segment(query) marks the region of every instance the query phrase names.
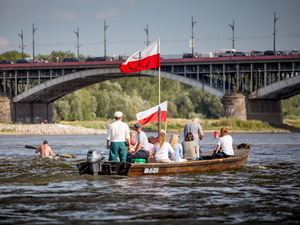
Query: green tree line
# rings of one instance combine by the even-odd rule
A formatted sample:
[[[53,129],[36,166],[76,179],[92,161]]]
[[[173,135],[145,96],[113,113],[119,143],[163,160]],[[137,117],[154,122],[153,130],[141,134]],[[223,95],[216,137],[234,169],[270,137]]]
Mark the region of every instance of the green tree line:
[[[58,120],[68,120],[72,121],[81,119],[104,118],[102,119],[112,118],[115,111],[123,111],[125,120],[136,120],[136,113],[143,111],[158,104],[158,77],[125,77],[109,81],[101,82],[74,92],[61,98],[54,103],[55,117]],[[219,118],[223,116],[223,105],[221,99],[215,96],[196,88],[185,85],[179,82],[161,78],[161,102],[168,101],[168,117],[173,118],[191,118],[195,117],[202,118]],[[284,118],[296,119],[300,119],[300,94],[282,101],[282,105]],[[50,57],[50,61],[55,62],[58,56],[60,62],[67,57],[75,57],[75,54],[69,51],[65,52],[59,51],[53,51],[48,55],[36,55],[41,59]],[[11,51],[0,54],[0,60],[8,59],[15,62],[23,57],[19,51]],[[80,55],[81,61],[92,56],[86,56]],[[24,53],[24,57],[30,57],[30,56]]]
[[[58,100],[54,103],[55,113],[55,117],[59,120],[68,120],[91,119],[94,117],[105,119],[113,117],[115,111],[122,111],[124,114],[124,119],[128,121],[132,120],[136,120],[137,113],[148,109],[158,104],[158,77],[127,77],[111,81],[106,81],[96,84],[90,86],[74,92]],[[165,79],[161,79],[161,102],[168,101],[168,117],[173,118],[191,118],[195,117],[204,118],[218,118],[222,117],[223,110],[223,106],[219,98],[195,88],[185,86],[177,81],[172,81]]]
[[[45,55],[39,54],[35,56],[37,58],[41,60],[44,59],[48,61],[49,62],[57,62],[57,58],[57,56],[59,61],[58,62],[62,62],[64,58],[76,58],[75,54],[73,52],[69,51],[64,52],[60,51],[52,51],[48,56],[47,54]],[[10,51],[0,54],[0,60],[9,60],[15,63],[18,61],[16,60],[21,60],[22,58],[22,53],[19,52],[15,50],[14,51]],[[85,56],[81,54],[79,54],[79,58],[81,61],[85,61],[86,59],[92,57],[89,55]],[[28,54],[24,53],[23,57],[25,58],[29,58],[32,57]]]

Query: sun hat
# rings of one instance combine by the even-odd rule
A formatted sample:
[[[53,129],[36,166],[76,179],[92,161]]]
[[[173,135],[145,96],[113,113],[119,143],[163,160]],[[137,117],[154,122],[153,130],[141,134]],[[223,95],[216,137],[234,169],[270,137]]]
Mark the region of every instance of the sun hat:
[[[121,111],[117,111],[116,113],[115,111],[114,117],[115,117],[119,118],[123,116],[123,113]]]

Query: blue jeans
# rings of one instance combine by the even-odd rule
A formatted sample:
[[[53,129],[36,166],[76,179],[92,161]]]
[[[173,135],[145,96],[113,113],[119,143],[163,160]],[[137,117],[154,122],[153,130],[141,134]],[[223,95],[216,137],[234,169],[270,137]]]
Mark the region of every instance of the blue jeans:
[[[143,150],[139,150],[136,154],[132,155],[133,154],[129,154],[127,157],[127,161],[130,162],[131,162],[131,159],[135,159],[133,158],[140,159],[145,159],[149,157],[150,153],[150,152]]]

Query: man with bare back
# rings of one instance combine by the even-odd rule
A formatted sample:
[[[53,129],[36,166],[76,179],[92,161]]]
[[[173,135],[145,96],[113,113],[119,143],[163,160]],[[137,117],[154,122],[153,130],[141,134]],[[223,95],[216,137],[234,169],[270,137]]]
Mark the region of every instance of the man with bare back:
[[[40,152],[40,156],[42,157],[46,157],[51,155],[50,154],[53,156],[57,155],[56,154],[52,152],[51,148],[52,147],[48,146],[48,142],[46,139],[43,143],[43,145],[38,148],[35,153],[36,153]]]

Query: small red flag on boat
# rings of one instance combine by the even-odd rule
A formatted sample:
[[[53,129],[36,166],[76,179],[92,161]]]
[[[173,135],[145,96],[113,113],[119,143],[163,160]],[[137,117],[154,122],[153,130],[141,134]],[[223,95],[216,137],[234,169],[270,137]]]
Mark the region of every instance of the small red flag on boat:
[[[140,51],[137,52],[127,59],[127,61],[119,65],[119,68],[122,73],[134,73],[134,72],[146,70],[160,67],[160,39],[159,39],[144,49]]]
[[[166,122],[167,118],[167,101],[166,101],[162,103],[161,104],[151,108],[145,111],[141,112],[137,114],[136,115],[139,122],[140,123],[143,125],[148,123],[149,122],[158,122],[158,108],[160,105],[161,109],[161,122]]]

